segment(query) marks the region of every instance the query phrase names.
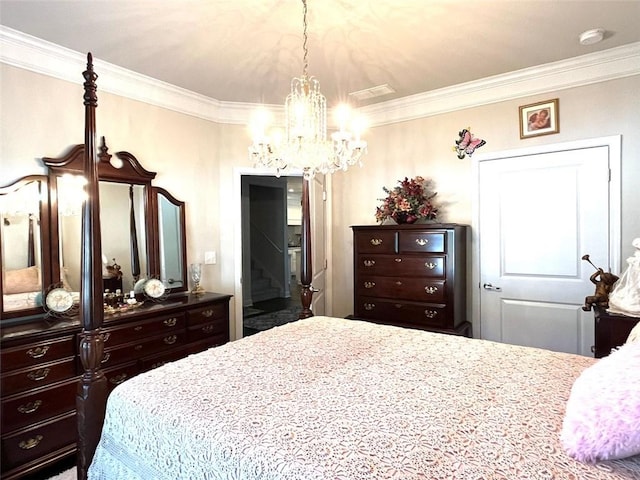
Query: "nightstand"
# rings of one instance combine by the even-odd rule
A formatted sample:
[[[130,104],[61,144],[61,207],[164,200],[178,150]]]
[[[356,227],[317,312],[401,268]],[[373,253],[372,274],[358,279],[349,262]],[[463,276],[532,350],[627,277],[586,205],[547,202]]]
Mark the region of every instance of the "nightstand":
[[[598,307],[594,307],[595,315],[595,344],[592,350],[596,358],[601,358],[610,354],[612,349],[624,344],[629,334],[635,325],[640,322],[640,318],[609,313],[605,310]]]

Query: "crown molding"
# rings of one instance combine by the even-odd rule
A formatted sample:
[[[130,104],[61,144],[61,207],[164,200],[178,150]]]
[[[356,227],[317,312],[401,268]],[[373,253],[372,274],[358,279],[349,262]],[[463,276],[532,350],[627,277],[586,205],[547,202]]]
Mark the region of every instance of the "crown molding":
[[[366,115],[371,126],[378,126],[410,120],[488,104],[640,74],[640,41],[607,50],[478,80],[362,107],[358,110]],[[249,103],[219,101],[94,58],[94,67],[100,74],[100,90],[110,93],[218,123],[246,125],[258,105]],[[80,84],[78,73],[86,68],[86,55],[0,25],[0,62],[30,71],[74,83]],[[269,105],[276,118],[283,118],[283,106]]]

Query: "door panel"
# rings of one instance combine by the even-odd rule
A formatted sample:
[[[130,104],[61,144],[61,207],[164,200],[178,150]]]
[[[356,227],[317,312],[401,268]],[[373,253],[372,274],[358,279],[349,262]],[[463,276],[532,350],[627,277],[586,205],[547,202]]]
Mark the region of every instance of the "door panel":
[[[606,268],[610,265],[609,224],[609,149],[605,146],[585,148],[555,151],[483,161],[479,164],[480,319],[482,337],[487,339],[588,355],[593,341],[593,313],[580,310],[585,296],[592,293],[594,287],[589,280],[593,267],[580,259],[587,252],[596,265]]]

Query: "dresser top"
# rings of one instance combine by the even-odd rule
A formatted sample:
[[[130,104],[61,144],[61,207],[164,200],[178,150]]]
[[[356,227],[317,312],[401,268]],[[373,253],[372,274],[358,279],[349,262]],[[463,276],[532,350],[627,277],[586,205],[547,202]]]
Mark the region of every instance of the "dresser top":
[[[142,315],[157,314],[169,314],[174,311],[194,308],[214,302],[227,301],[233,296],[228,294],[214,293],[208,292],[196,295],[184,293],[172,295],[160,302],[145,300],[144,304],[138,308],[104,315],[103,327],[114,322],[125,321]],[[0,340],[5,341],[33,335],[39,336],[43,335],[47,336],[61,334],[66,331],[74,332],[82,328],[79,315],[68,317],[44,319],[44,316],[25,318],[22,322],[0,327]]]
[[[468,225],[453,223],[415,223],[413,224],[402,224],[366,225],[355,225],[350,227],[354,230],[414,230],[437,229],[447,229],[464,227],[468,227]]]

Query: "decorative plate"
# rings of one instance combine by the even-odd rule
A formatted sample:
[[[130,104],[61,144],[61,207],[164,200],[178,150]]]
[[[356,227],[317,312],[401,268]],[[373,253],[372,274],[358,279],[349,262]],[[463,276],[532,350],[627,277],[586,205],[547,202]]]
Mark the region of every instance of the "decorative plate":
[[[55,314],[60,314],[68,312],[74,305],[74,300],[71,292],[62,287],[54,287],[46,294],[45,303],[47,310]]]
[[[144,293],[149,297],[155,299],[162,297],[165,293],[166,289],[165,285],[158,279],[153,278],[146,281],[144,285]]]

